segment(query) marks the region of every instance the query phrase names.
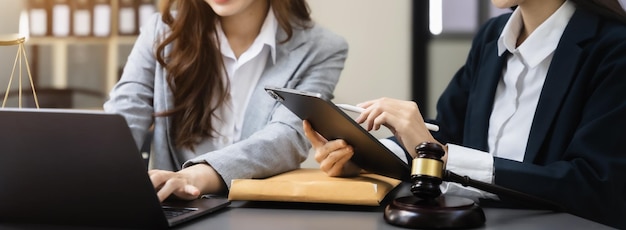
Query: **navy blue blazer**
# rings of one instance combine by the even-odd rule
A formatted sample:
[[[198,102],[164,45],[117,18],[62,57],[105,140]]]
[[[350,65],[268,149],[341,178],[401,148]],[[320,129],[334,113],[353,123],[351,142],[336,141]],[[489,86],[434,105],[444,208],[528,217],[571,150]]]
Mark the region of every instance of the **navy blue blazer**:
[[[626,26],[602,18],[579,9],[573,15],[554,54],[539,100],[533,121],[523,163],[495,157],[495,184],[552,200],[564,206],[567,212],[626,230],[626,149],[622,144],[626,144]],[[488,127],[497,85],[502,76],[502,71],[507,55],[497,56],[497,39],[511,14],[507,14],[493,19],[486,23],[475,37],[466,63],[456,74],[438,101],[436,122],[441,126],[441,131],[432,134],[443,143],[452,143],[487,151]]]

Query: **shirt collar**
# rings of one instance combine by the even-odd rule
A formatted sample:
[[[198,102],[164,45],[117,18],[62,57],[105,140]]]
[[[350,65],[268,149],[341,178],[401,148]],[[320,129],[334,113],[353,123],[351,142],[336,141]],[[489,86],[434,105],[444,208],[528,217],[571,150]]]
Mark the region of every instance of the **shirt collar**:
[[[255,41],[257,41],[269,46],[270,50],[270,54],[274,64],[276,57],[276,35],[278,27],[278,22],[275,16],[272,8],[270,7],[267,15],[263,24],[260,32]]]
[[[556,11],[534,31],[528,37],[519,47],[516,47],[517,39],[523,26],[522,16],[519,8],[514,11],[505,26],[498,40],[498,55],[502,56],[506,50],[512,53],[519,53],[523,59],[531,68],[536,66],[547,57],[554,52],[568,23],[576,9],[574,4],[569,1],[565,1],[557,11]]]
[[[272,58],[273,63],[275,63],[276,57],[276,35],[278,28],[278,22],[275,16],[271,7],[270,7],[266,17],[262,25],[261,30],[250,47],[253,47],[255,43],[261,44],[269,46],[270,50],[270,54]],[[217,30],[217,34],[220,44],[220,48],[223,55],[235,59],[235,56],[228,42],[228,40],[224,33],[220,23],[218,21]]]

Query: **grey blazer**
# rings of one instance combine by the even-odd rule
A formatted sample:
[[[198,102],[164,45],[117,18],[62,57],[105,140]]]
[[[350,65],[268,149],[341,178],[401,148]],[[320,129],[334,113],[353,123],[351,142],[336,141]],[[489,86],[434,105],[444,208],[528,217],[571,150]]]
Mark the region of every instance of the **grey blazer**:
[[[317,92],[331,99],[347,56],[348,46],[343,38],[315,25],[307,29],[295,29],[291,40],[281,43],[287,36],[279,27],[277,34],[276,59],[274,64],[270,58],[246,108],[244,123],[240,141],[224,148],[196,154],[185,154],[174,146],[171,138],[169,118],[152,116],[155,112],[173,109],[172,93],[167,85],[165,69],[155,60],[155,45],[161,37],[169,31],[169,27],[162,22],[158,13],[144,26],[129,56],[121,78],[109,94],[109,98],[104,105],[105,111],[123,115],[128,123],[138,147],[143,144],[150,129],[153,125],[152,168],[176,171],[183,167],[198,163],[208,163],[218,172],[229,187],[232,179],[249,178],[262,178],[298,168],[308,155],[310,145],[303,132],[300,119],[284,107],[280,105],[263,90],[268,85]]]

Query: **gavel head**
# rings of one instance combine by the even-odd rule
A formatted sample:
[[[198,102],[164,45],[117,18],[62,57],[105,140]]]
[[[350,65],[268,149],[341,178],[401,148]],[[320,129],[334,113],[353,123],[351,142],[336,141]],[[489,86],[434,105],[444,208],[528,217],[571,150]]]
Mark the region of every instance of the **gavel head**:
[[[417,157],[413,159],[412,164],[411,180],[413,183],[411,187],[411,191],[413,195],[422,199],[433,199],[442,194],[439,186],[442,182],[443,166],[443,162],[441,159],[446,152],[440,144],[429,142],[425,142],[415,147]]]

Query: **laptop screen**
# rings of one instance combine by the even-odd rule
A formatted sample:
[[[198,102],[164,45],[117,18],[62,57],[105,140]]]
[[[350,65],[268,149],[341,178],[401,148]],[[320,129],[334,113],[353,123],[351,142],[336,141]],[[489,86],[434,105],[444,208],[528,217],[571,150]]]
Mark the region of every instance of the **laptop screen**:
[[[0,109],[0,145],[3,149],[0,153],[0,212],[0,221],[77,225],[155,228],[169,226],[149,178],[142,158],[123,116],[95,111],[85,111],[53,109]],[[229,201],[222,201],[220,206],[224,206]]]

